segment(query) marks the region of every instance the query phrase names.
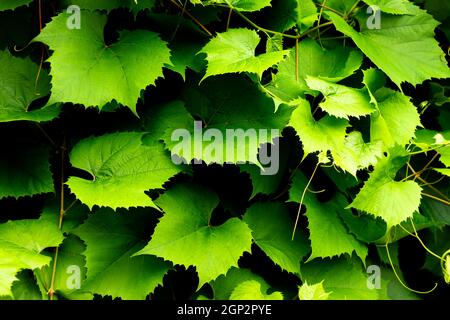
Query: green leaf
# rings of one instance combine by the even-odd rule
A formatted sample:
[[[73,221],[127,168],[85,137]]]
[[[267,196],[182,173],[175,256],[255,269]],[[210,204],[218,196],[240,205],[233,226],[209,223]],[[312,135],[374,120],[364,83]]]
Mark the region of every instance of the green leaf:
[[[299,287],[299,292],[298,294],[299,300],[328,300],[330,293],[331,292],[326,292],[324,288],[323,287],[323,280],[322,282],[311,285],[310,285],[306,282],[302,284],[303,285]]]
[[[336,165],[355,176],[358,170],[364,169],[376,164],[379,158],[381,158],[383,154],[383,144],[380,140],[367,143],[363,140],[361,132],[356,131],[352,131],[345,139],[344,145],[338,146],[332,151],[333,159]]]
[[[7,197],[11,197],[18,198],[26,196],[30,196],[47,193],[53,193],[54,189],[52,176],[50,169],[48,149],[40,146],[29,143],[16,143],[13,146],[8,143],[0,143],[0,148],[5,151],[0,158],[0,199]]]
[[[152,222],[151,215],[147,211],[137,212],[114,212],[109,209],[102,209],[89,217],[86,222],[73,232],[87,244],[86,255],[87,278],[81,289],[95,293],[130,300],[142,300],[160,284],[171,265],[161,259],[154,256],[132,256],[144,246],[148,236],[148,225]]]
[[[77,177],[70,177],[67,184],[78,199],[92,209],[94,205],[110,207],[114,209],[121,207],[123,208],[155,206],[151,199],[144,192],[148,190],[161,188],[167,180],[179,172],[179,168],[173,164],[169,157],[165,152],[162,144],[154,140],[152,144],[143,145],[141,141],[144,133],[118,133],[88,138],[78,143],[70,153],[70,161],[73,166],[86,171],[92,176],[92,180],[88,180]]]
[[[208,79],[200,87],[192,86],[185,88],[186,109],[197,119],[202,120],[202,128],[196,127],[193,121],[187,120],[186,125],[178,127],[182,133],[181,137],[172,139],[172,132],[167,135],[164,142],[173,155],[179,156],[189,162],[194,159],[202,159],[206,164],[217,163],[251,163],[261,166],[257,155],[262,144],[270,143],[281,135],[281,131],[288,123],[292,110],[289,106],[283,105],[274,113],[274,102],[259,90],[258,86],[243,76],[227,75]],[[209,131],[212,136],[208,139],[205,134]],[[252,107],[258,105],[257,110]]]
[[[39,122],[52,120],[59,114],[60,106],[57,104],[44,106],[42,109],[29,110],[31,103],[50,94],[50,78],[45,70],[39,71],[39,66],[37,65],[28,58],[18,58],[13,56],[7,51],[0,51],[0,82],[2,86],[2,90],[0,94],[0,122],[6,122],[22,120],[26,120]],[[35,82],[39,73],[39,80]]]
[[[374,69],[364,70],[364,82],[370,93],[372,102],[377,107],[377,112],[371,115],[371,137],[372,141],[383,141],[385,150],[396,145],[405,145],[414,137],[417,127],[421,125],[420,116],[415,106],[411,103],[410,98],[401,93],[384,87],[385,77],[379,70]]]
[[[83,104],[87,107],[94,106],[102,108],[105,104],[114,100],[128,107],[136,114],[136,106],[141,90],[154,83],[157,78],[163,75],[162,70],[163,66],[170,63],[170,53],[165,42],[160,39],[158,34],[145,30],[124,31],[120,32],[120,39],[114,44],[105,44],[103,33],[107,17],[96,12],[82,11],[81,29],[69,29],[66,25],[69,15],[65,13],[60,14],[52,20],[34,40],[47,44],[53,52],[52,56],[47,60],[51,63],[52,89],[51,102],[71,102],[77,104]]]
[[[370,104],[370,100],[368,95],[364,89],[356,89],[337,84],[336,84],[313,77],[307,77],[306,82],[309,88],[315,90],[320,91],[326,99],[318,105],[329,114],[339,118],[343,118],[348,119],[349,116],[358,117],[364,116],[373,113],[376,109]]]
[[[360,263],[354,259],[337,258],[330,260],[317,260],[309,262],[302,266],[302,272],[303,280],[309,283],[318,283],[323,281],[323,286],[325,291],[330,293],[329,300],[374,300],[387,299],[387,283],[382,280],[381,285],[381,290],[375,290],[368,287],[368,275],[362,267]]]
[[[63,6],[67,7],[71,5],[76,5],[83,9],[96,10],[105,10],[108,12],[114,9],[119,8],[130,8],[135,15],[140,11],[152,8],[155,4],[155,0],[98,0],[94,1],[86,0],[63,0]]]
[[[358,240],[368,243],[374,242],[382,238],[386,234],[387,228],[387,224],[380,218],[375,218],[370,215],[364,215],[355,216],[351,211],[347,210],[340,211],[340,216],[348,228],[350,232],[354,234]]]
[[[354,208],[369,213],[386,221],[388,229],[413,216],[413,213],[419,209],[422,188],[415,181],[395,181],[395,176],[401,167],[405,165],[409,158],[405,156],[405,150],[396,148],[390,151],[389,157],[380,160],[374,169],[369,178],[349,207]]]
[[[288,103],[300,97],[304,97],[305,93],[313,93],[306,83],[307,76],[316,77],[331,82],[337,82],[350,76],[361,66],[363,55],[358,51],[347,48],[339,47],[329,50],[324,50],[316,41],[309,39],[299,41],[299,66],[298,71],[299,77],[297,81],[296,76],[296,59],[295,48],[292,49],[288,57],[278,64],[278,70],[277,74],[272,76],[274,80],[265,88],[272,94],[282,101]]]
[[[310,261],[316,258],[324,258],[338,256],[345,254],[352,255],[353,251],[359,256],[364,263],[368,252],[368,248],[347,231],[346,227],[340,218],[340,212],[345,210],[346,202],[345,198],[341,195],[337,194],[328,202],[322,203],[317,200],[315,195],[310,192],[306,192],[303,203],[306,207],[306,212],[305,214],[308,219],[308,227],[310,234],[312,253],[308,260]],[[292,202],[300,203],[304,189],[307,184],[307,178],[302,174],[298,172],[294,175],[289,192],[289,201]]]
[[[230,29],[226,32],[220,33],[206,44],[200,52],[205,53],[207,57],[208,64],[206,73],[203,79],[207,78],[214,75],[218,75],[228,73],[233,73],[248,72],[257,74],[261,78],[263,72],[279,62],[290,52],[286,50],[266,53],[255,56],[255,50],[261,40],[256,31],[242,28],[238,29]]]
[[[258,275],[252,273],[249,269],[232,267],[225,275],[221,275],[215,280],[210,283],[214,293],[214,298],[217,300],[228,300],[231,294],[236,287],[240,284],[247,281],[255,281],[260,283],[260,290],[265,293],[270,287],[264,279]]]
[[[217,4],[223,4],[228,5],[233,8],[239,11],[258,11],[265,7],[270,6],[271,0],[189,0],[194,4],[212,5]]]
[[[416,15],[421,13],[420,8],[415,5],[411,2],[407,0],[364,0],[364,2],[370,6],[374,6],[383,12],[391,14],[402,15]]]
[[[413,85],[420,84],[426,80],[433,78],[445,78],[450,77],[450,70],[447,65],[442,51],[434,37],[434,30],[439,23],[423,10],[414,15],[407,15],[399,16],[385,15],[381,16],[382,25],[381,29],[368,29],[366,25],[367,15],[360,19],[361,32],[357,32],[344,21],[340,16],[333,12],[326,13],[339,31],[352,38],[356,44],[377,66],[387,74],[399,88],[402,82],[407,82]]]
[[[265,252],[270,259],[284,270],[296,274],[300,275],[300,262],[306,255],[309,251],[309,244],[305,235],[298,231],[294,240],[291,239],[294,226],[288,212],[287,207],[279,203],[271,202],[259,202],[254,204],[249,208],[244,216],[244,220],[251,229],[255,243]]]
[[[218,198],[215,194],[204,188],[193,184],[178,184],[158,199],[157,203],[165,212],[157,226],[151,240],[145,248],[136,254],[152,254],[171,261],[175,264],[180,264],[186,266],[195,266],[199,277],[199,287],[225,273],[232,267],[237,266],[237,262],[242,253],[250,251],[252,239],[251,231],[245,223],[237,218],[232,218],[219,226],[211,226],[210,222],[213,209],[219,204]]]
[[[11,288],[12,283],[17,280],[16,275],[21,269],[34,269],[42,267],[50,263],[50,258],[44,255],[40,254],[45,248],[52,247],[57,247],[63,241],[63,237],[56,224],[38,220],[15,220],[0,224],[0,259],[2,263],[0,266],[0,296],[7,295],[12,295]]]
[[[302,142],[305,155],[319,151],[325,151],[337,149],[345,144],[346,130],[350,125],[348,121],[344,119],[340,119],[327,115],[318,121],[314,119],[311,113],[309,102],[302,99],[299,103],[298,107],[293,111],[289,125],[295,129]]]
[[[11,289],[14,300],[42,300],[42,295],[37,284],[34,276],[32,271],[28,270],[23,270],[17,274],[16,277],[18,280],[14,282]]]
[[[17,8],[18,7],[25,5],[27,5],[33,1],[34,0],[2,0],[2,2],[0,4],[0,11],[8,10]]]
[[[314,25],[314,24],[318,19],[318,14],[317,9],[313,1],[311,0],[297,0],[297,13],[298,17],[297,24],[300,28],[300,32],[302,33],[307,30]]]
[[[283,296],[281,292],[274,292],[270,294],[267,294],[261,290],[261,285],[258,281],[250,280],[242,283],[237,286],[233,291],[230,296],[230,300],[283,300]]]
[[[450,167],[450,131],[439,132],[432,130],[419,130],[417,133],[417,137],[414,142],[416,146],[423,150],[435,149],[440,155],[439,159],[446,167]]]

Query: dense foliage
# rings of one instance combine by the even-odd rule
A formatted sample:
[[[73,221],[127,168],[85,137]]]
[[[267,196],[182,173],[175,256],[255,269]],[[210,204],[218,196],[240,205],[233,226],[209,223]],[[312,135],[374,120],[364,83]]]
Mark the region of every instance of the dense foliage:
[[[448,66],[450,35],[450,1],[433,0],[1,0],[0,9],[0,298],[5,299],[422,299],[450,297],[450,70]],[[255,134],[234,143],[227,134],[232,130]],[[188,148],[180,148],[177,132],[189,136]],[[276,171],[268,173],[268,156]]]

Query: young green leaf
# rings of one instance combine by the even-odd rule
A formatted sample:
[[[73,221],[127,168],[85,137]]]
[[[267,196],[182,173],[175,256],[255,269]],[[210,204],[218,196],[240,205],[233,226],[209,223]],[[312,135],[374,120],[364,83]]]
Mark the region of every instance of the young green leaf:
[[[144,192],[151,189],[161,188],[164,183],[181,170],[173,163],[161,143],[155,140],[150,144],[142,145],[143,133],[130,132],[110,134],[98,137],[92,137],[81,141],[75,146],[70,154],[70,161],[73,166],[86,171],[92,176],[92,180],[88,180],[77,177],[70,177],[67,184],[78,199],[92,209],[94,205],[110,207],[114,209],[122,208],[155,206],[152,200]]]
[[[261,284],[257,281],[253,280],[249,280],[242,283],[237,286],[233,291],[230,296],[230,300],[283,300],[283,294],[277,291],[270,294],[261,291]]]
[[[118,42],[111,44],[106,44],[103,35],[107,17],[97,12],[82,11],[81,29],[71,29],[66,25],[70,14],[62,13],[53,19],[34,40],[47,44],[53,52],[52,56],[47,60],[51,63],[52,89],[51,102],[70,102],[88,107],[95,106],[102,108],[105,104],[114,100],[128,107],[136,114],[136,106],[141,90],[154,83],[157,78],[163,75],[162,70],[164,64],[170,64],[170,52],[165,42],[160,39],[158,34],[145,30],[122,31]]]
[[[146,247],[136,254],[141,255],[152,254],[173,262],[175,264],[181,264],[185,266],[195,266],[199,277],[199,287],[208,282],[227,272],[231,267],[236,266],[239,258],[244,252],[249,252],[252,241],[251,231],[246,223],[237,218],[232,218],[219,226],[211,226],[211,217],[213,209],[218,205],[218,197],[210,191],[202,187],[192,184],[178,184],[155,202],[164,210],[164,214],[157,226],[151,240]]]

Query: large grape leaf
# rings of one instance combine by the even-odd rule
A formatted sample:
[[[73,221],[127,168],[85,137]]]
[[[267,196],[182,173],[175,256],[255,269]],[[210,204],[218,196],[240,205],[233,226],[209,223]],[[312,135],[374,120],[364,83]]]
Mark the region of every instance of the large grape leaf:
[[[228,5],[233,8],[239,11],[257,11],[265,7],[270,6],[271,0],[189,0],[194,4],[212,5],[217,4],[221,4]]]
[[[45,248],[58,246],[63,240],[63,235],[58,229],[57,225],[46,221],[34,220],[15,220],[0,224],[0,261],[2,262],[0,266],[0,296],[12,294],[11,289],[12,283],[17,279],[16,274],[23,269],[32,269],[39,268],[50,263],[51,258],[41,254]]]
[[[0,199],[7,197],[12,197],[16,198],[54,192],[52,175],[50,171],[49,156],[48,149],[38,145],[34,145],[30,143],[17,143],[13,144],[0,142],[0,147],[3,151],[0,160]]]
[[[50,92],[50,78],[45,70],[39,71],[39,66],[37,65],[28,58],[20,58],[12,56],[8,51],[0,51],[0,84],[2,88],[0,95],[0,122],[5,122],[23,120],[38,121],[38,122],[51,120],[57,116],[60,108],[58,104],[43,107],[42,109],[29,110],[31,103],[36,100],[47,96]],[[37,82],[38,73],[40,76]]]
[[[257,281],[253,280],[249,280],[243,282],[236,287],[231,294],[229,299],[232,300],[283,300],[283,294],[277,291],[272,293],[268,294],[262,291],[261,284]]]
[[[290,102],[300,97],[304,97],[305,93],[313,91],[307,85],[305,81],[307,76],[318,77],[323,80],[333,82],[337,82],[351,75],[361,66],[362,60],[362,54],[358,51],[347,48],[339,47],[329,50],[324,50],[316,41],[307,38],[299,43],[299,54],[298,81],[296,78],[296,55],[294,49],[292,49],[290,55],[278,64],[278,70],[276,74],[272,76],[273,80],[266,88],[270,93],[278,99],[284,102]]]
[[[339,118],[359,117],[371,114],[376,110],[375,107],[370,104],[370,98],[365,89],[356,89],[322,80],[318,78],[307,76],[306,81],[309,88],[321,92],[326,99],[318,105],[329,114]]]
[[[139,255],[152,254],[171,261],[175,264],[181,264],[187,266],[195,265],[199,278],[199,287],[208,282],[227,272],[231,267],[236,266],[239,258],[244,252],[249,252],[252,241],[251,231],[246,223],[237,218],[232,218],[219,226],[210,226],[212,211],[219,203],[217,195],[202,187],[192,184],[178,184],[163,195],[155,202],[165,211],[164,215],[160,220],[150,241],[145,248],[138,252]]]
[[[87,107],[96,106],[102,108],[105,104],[114,100],[128,107],[136,114],[136,106],[141,90],[154,83],[157,78],[163,75],[162,70],[164,64],[170,64],[170,53],[165,42],[160,39],[158,34],[145,30],[122,31],[118,42],[106,45],[103,34],[103,30],[107,20],[107,16],[96,12],[82,11],[81,29],[70,29],[65,25],[69,16],[66,12],[55,17],[34,40],[47,44],[53,52],[52,56],[47,60],[51,63],[52,89],[51,102],[68,102],[83,104]]]
[[[312,254],[308,259],[308,262],[316,258],[324,258],[338,256],[345,254],[352,255],[353,251],[359,256],[364,264],[368,251],[367,247],[356,239],[354,236],[347,231],[346,227],[339,217],[339,212],[345,210],[346,202],[345,198],[341,195],[335,195],[330,201],[323,203],[319,202],[313,193],[306,191],[303,202],[306,207],[306,216],[308,219],[308,227],[310,231],[310,237],[312,250]],[[289,192],[289,201],[299,203],[307,183],[306,177],[302,173],[298,172],[294,175]]]
[[[87,221],[73,232],[87,244],[86,256],[87,278],[83,285],[82,289],[94,293],[127,299],[143,299],[155,289],[161,283],[164,276],[171,266],[168,262],[154,256],[132,256],[145,245],[152,222],[152,216],[144,210],[135,212],[114,212],[109,209],[102,209],[89,217]]]
[[[378,70],[374,69],[364,70],[364,82],[368,90],[371,97],[371,101],[378,110],[371,115],[371,141],[383,141],[385,149],[398,145],[405,145],[413,138],[417,127],[421,125],[420,116],[415,106],[411,103],[410,98],[401,93],[384,87],[385,81],[385,76]]]
[[[179,127],[189,136],[182,139],[171,136],[172,132],[165,136],[164,142],[173,155],[177,155],[189,162],[194,159],[200,159],[208,163],[243,163],[248,162],[259,165],[258,152],[262,144],[270,143],[281,135],[281,131],[288,124],[292,109],[286,105],[281,105],[275,114],[273,100],[260,91],[257,85],[242,76],[226,75],[205,80],[200,87],[196,86],[188,86],[184,92],[184,99],[186,103],[186,109],[197,119],[202,120],[202,128],[194,127],[194,122],[187,118],[185,125]],[[215,135],[208,140],[206,136],[207,130]],[[258,105],[257,109],[252,107]]]
[[[244,216],[244,220],[248,225],[252,231],[253,237],[255,242],[267,255],[271,260],[283,269],[298,275],[300,274],[300,261],[309,251],[309,244],[305,236],[301,232],[297,230],[295,240],[291,239],[292,232],[294,227],[288,211],[286,207],[279,203],[271,202],[266,203],[258,202],[253,205],[249,208]],[[276,223],[272,223],[275,219]]]
[[[366,15],[360,19],[361,32],[356,31],[345,22],[343,18],[333,12],[326,13],[339,31],[352,38],[356,44],[376,65],[388,75],[399,88],[402,82],[406,82],[416,85],[432,78],[445,78],[450,77],[450,71],[445,60],[443,52],[434,38],[434,30],[438,23],[433,17],[421,9],[417,14],[397,16],[381,14],[382,28],[370,30],[366,25]]]
[[[33,1],[34,0],[2,0],[2,2],[0,4],[0,11],[14,9],[20,6],[27,5]]]
[[[369,178],[354,200],[349,206],[356,209],[369,213],[386,221],[388,229],[393,226],[397,225],[408,218],[412,218],[415,211],[419,209],[422,188],[415,181],[394,181],[395,177],[399,169],[405,165],[408,160],[404,150],[399,147],[390,150],[388,157],[381,159],[375,167]]]
[[[145,133],[136,133],[131,132],[110,134],[98,137],[92,137],[81,141],[75,146],[70,154],[70,160],[73,166],[86,171],[92,176],[92,180],[88,180],[77,177],[70,177],[67,184],[78,199],[92,209],[94,205],[110,207],[114,209],[121,207],[126,208],[144,206],[155,206],[151,199],[144,192],[151,189],[161,188],[166,181],[180,171],[180,167],[177,167],[166,153],[162,144],[155,140],[150,144],[142,145],[142,138]]]
[[[208,64],[206,73],[203,79],[214,75],[218,75],[226,73],[233,73],[248,72],[257,74],[261,78],[263,72],[283,59],[289,52],[288,50],[269,52],[255,56],[255,50],[261,40],[256,31],[242,28],[238,29],[231,29],[222,33],[218,33],[216,37],[209,41],[200,52],[205,53],[207,57]]]

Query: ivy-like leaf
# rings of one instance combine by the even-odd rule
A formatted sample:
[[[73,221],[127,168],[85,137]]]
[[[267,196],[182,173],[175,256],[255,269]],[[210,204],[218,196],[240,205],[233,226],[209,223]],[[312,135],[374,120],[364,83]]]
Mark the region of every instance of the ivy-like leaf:
[[[13,56],[7,51],[0,51],[0,83],[2,87],[0,94],[0,122],[6,122],[22,120],[36,121],[39,122],[51,120],[59,114],[60,107],[58,104],[48,105],[40,109],[33,110],[29,110],[31,103],[36,100],[47,96],[50,92],[50,78],[45,70],[39,71],[39,66],[37,65],[28,58],[18,58]],[[37,81],[36,78],[39,73],[41,75]]]
[[[369,213],[386,221],[388,229],[393,226],[397,225],[408,218],[412,218],[414,212],[419,209],[422,188],[415,181],[395,181],[395,176],[400,168],[406,164],[408,157],[405,156],[405,152],[402,148],[391,149],[389,156],[379,161],[371,175],[349,207],[354,208]]]
[[[318,78],[311,77],[307,77],[306,82],[309,88],[315,90],[320,91],[326,99],[318,105],[329,114],[339,118],[344,118],[348,119],[348,116],[359,117],[371,114],[377,110],[370,103],[369,95],[367,93],[364,89],[356,89],[325,81]]]
[[[110,207],[114,209],[119,208],[155,206],[151,199],[144,192],[151,189],[161,188],[166,181],[180,171],[180,167],[175,166],[166,153],[162,144],[155,140],[150,144],[142,145],[142,138],[144,133],[130,133],[109,134],[98,137],[93,137],[83,140],[76,145],[70,154],[70,160],[73,166],[86,171],[91,174],[93,180],[88,180],[77,177],[70,177],[67,184],[78,199],[92,209],[94,205]]]
[[[270,294],[261,291],[261,284],[257,281],[253,280],[249,280],[242,283],[237,286],[233,291],[230,296],[230,300],[283,300],[283,296],[282,293],[277,291]]]
[[[216,37],[206,44],[200,52],[205,53],[207,57],[208,64],[206,73],[203,79],[214,75],[218,75],[228,73],[233,73],[248,72],[257,74],[261,78],[263,72],[283,59],[290,52],[287,50],[265,53],[255,57],[255,50],[261,40],[256,31],[242,28],[243,29],[231,29],[222,33],[218,33]]]
[[[103,209],[90,216],[86,222],[74,231],[87,245],[86,254],[87,278],[82,288],[93,293],[126,299],[143,299],[161,283],[164,276],[171,267],[170,263],[154,256],[132,256],[145,245],[148,227],[151,223],[151,217],[148,212],[114,212],[108,209]]]
[[[337,82],[351,75],[361,66],[362,60],[362,54],[358,51],[347,48],[338,47],[331,50],[324,50],[316,41],[309,39],[299,42],[299,62],[298,71],[299,77],[297,81],[296,76],[296,69],[297,67],[295,49],[291,50],[290,55],[278,64],[278,72],[273,76],[273,80],[266,88],[273,96],[282,101],[288,103],[301,97],[304,97],[305,93],[314,93],[307,85],[305,81],[307,76],[316,77],[331,82]]]
[[[360,19],[361,32],[357,32],[345,22],[343,18],[333,12],[326,13],[339,31],[352,38],[356,44],[376,65],[388,75],[399,88],[402,82],[406,82],[416,85],[432,78],[445,78],[450,77],[450,70],[445,60],[443,52],[434,38],[434,30],[439,23],[423,10],[415,15],[404,15],[400,16],[382,15],[382,29],[369,29],[366,25],[366,17]],[[412,64],[416,67],[411,68]]]
[[[306,207],[306,215],[308,219],[308,227],[310,231],[310,237],[312,250],[312,254],[308,259],[308,262],[316,258],[322,258],[339,256],[345,253],[351,256],[354,251],[359,256],[364,264],[368,251],[367,247],[350,234],[341,220],[339,216],[340,211],[345,210],[346,202],[345,198],[341,195],[337,195],[331,200],[323,204],[317,200],[315,195],[307,191],[305,194],[303,203]],[[294,175],[289,192],[289,201],[299,203],[302,197],[303,192],[307,184],[307,178],[302,174],[298,172]]]
[[[33,1],[34,0],[2,0],[2,1],[0,4],[0,11],[15,9],[16,8],[25,5],[27,5]]]
[[[51,63],[52,89],[51,102],[69,102],[83,104],[87,107],[96,106],[102,108],[105,104],[114,100],[128,107],[136,114],[136,106],[141,90],[154,83],[157,78],[163,75],[162,70],[164,64],[170,64],[170,53],[165,42],[160,39],[158,34],[145,30],[121,31],[119,42],[112,44],[105,44],[103,32],[107,17],[96,12],[82,11],[81,29],[69,29],[66,24],[70,16],[66,13],[60,14],[51,21],[34,40],[47,44],[53,52],[52,56],[47,60]]]
[[[258,202],[250,207],[245,214],[244,219],[252,231],[255,242],[267,255],[270,259],[284,270],[300,275],[300,261],[310,250],[306,236],[297,230],[295,240],[290,239],[294,227],[288,211],[286,207],[279,203],[266,203]],[[275,219],[277,223],[271,223]]]
[[[187,266],[195,265],[199,278],[199,287],[208,282],[227,272],[231,267],[236,266],[239,258],[244,252],[249,252],[252,240],[251,230],[244,222],[237,218],[232,218],[219,226],[211,226],[211,217],[213,209],[218,205],[218,197],[213,193],[202,187],[191,184],[178,184],[167,192],[156,202],[165,212],[157,226],[151,240],[145,248],[136,254],[152,254],[171,261],[175,264],[181,264]]]
[[[33,269],[42,267],[50,263],[51,258],[41,254],[45,248],[52,247],[57,247],[63,240],[63,236],[56,225],[46,221],[34,220],[15,220],[0,224],[0,261],[2,262],[0,266],[0,296],[7,295],[12,295],[11,288],[12,283],[17,279],[16,274],[23,269]]]
[[[0,158],[0,199],[8,197],[12,197],[16,198],[54,192],[52,175],[50,169],[48,149],[44,147],[27,143],[17,143],[13,146],[8,143],[0,143],[0,148],[5,151]]]

